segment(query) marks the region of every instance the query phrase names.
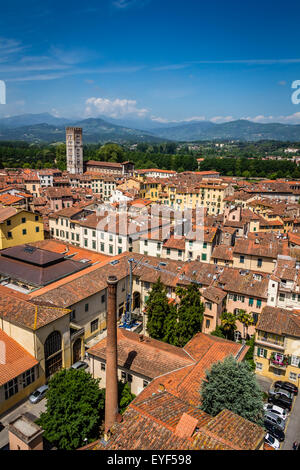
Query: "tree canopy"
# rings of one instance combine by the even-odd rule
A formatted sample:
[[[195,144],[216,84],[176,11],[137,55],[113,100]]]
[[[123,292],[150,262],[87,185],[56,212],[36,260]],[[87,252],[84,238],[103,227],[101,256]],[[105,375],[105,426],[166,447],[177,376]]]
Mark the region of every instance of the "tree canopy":
[[[230,312],[224,312],[222,313],[221,318],[221,329],[224,334],[226,338],[231,340],[234,339],[234,332],[237,328],[236,323],[236,318],[234,314]]]
[[[159,278],[152,288],[149,297],[146,302],[146,308],[148,318],[147,325],[147,331],[152,338],[158,339],[180,347],[183,347],[196,333],[201,331],[203,318],[204,307],[201,301],[200,293],[196,284],[192,283],[186,287],[181,287],[175,290],[180,302],[177,305],[169,301],[164,286]]]
[[[46,395],[47,401],[46,408],[46,412],[42,413],[37,423],[44,429],[44,435],[47,440],[63,450],[69,450],[76,449],[83,445],[87,442],[91,442],[98,437],[99,429],[104,417],[104,408],[105,390],[99,388],[100,379],[95,379],[88,373],[83,370],[63,369],[53,376],[49,382],[49,388]]]
[[[258,385],[254,374],[247,362],[239,362],[233,356],[229,356],[222,362],[220,361],[212,365],[211,369],[206,372],[206,377],[207,381],[203,381],[200,391],[201,399],[201,408],[210,415],[215,416],[225,408],[249,420],[258,424],[262,424],[263,414],[263,394]]]
[[[171,315],[171,309],[167,297],[166,290],[159,277],[156,283],[153,285],[148,298],[146,302],[147,324],[147,330],[150,336],[155,339],[164,340],[166,332],[167,326],[168,321]]]
[[[180,300],[177,312],[178,318],[176,333],[176,345],[182,347],[197,333],[201,331],[202,327],[204,308],[201,298],[198,286],[194,282],[185,287],[181,287],[177,288],[176,293]]]

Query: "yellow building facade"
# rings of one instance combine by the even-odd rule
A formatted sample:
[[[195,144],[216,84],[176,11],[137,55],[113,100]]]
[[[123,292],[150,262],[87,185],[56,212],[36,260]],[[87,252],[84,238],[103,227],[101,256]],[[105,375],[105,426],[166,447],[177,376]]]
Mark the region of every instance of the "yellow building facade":
[[[280,380],[289,381],[299,387],[300,375],[300,316],[291,311],[279,308],[266,306],[263,310],[256,327],[254,355],[254,361],[256,365],[256,373],[269,378],[273,381]]]
[[[0,209],[0,250],[21,244],[44,240],[44,230],[42,218],[38,215],[26,210],[19,210],[15,208],[2,206]]]

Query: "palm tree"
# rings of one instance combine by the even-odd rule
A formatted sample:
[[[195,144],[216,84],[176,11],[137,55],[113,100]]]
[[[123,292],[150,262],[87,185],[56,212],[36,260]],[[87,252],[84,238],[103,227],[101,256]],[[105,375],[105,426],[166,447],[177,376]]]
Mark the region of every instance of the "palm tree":
[[[233,337],[234,332],[237,328],[236,323],[236,319],[234,315],[234,314],[226,311],[222,313],[221,318],[221,327],[224,332],[227,339],[229,339]]]
[[[243,336],[245,339],[245,328],[246,330],[246,334],[248,334],[248,327],[254,322],[253,319],[250,314],[248,314],[245,310],[241,309],[240,308],[238,314],[237,318],[243,325]]]

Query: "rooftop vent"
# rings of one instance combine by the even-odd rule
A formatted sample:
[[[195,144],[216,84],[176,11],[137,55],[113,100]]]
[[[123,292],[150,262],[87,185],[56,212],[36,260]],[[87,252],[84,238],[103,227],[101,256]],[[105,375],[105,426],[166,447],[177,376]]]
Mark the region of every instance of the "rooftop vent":
[[[30,253],[34,253],[32,252],[36,251],[36,247],[31,246],[27,245],[24,247],[24,251]]]

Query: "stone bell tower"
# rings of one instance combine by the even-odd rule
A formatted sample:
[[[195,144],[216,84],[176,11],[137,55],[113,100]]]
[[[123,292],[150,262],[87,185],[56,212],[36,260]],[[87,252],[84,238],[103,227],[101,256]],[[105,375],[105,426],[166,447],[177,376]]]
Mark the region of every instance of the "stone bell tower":
[[[82,128],[72,127],[66,127],[66,151],[67,171],[72,174],[83,174],[83,155],[82,132]]]

